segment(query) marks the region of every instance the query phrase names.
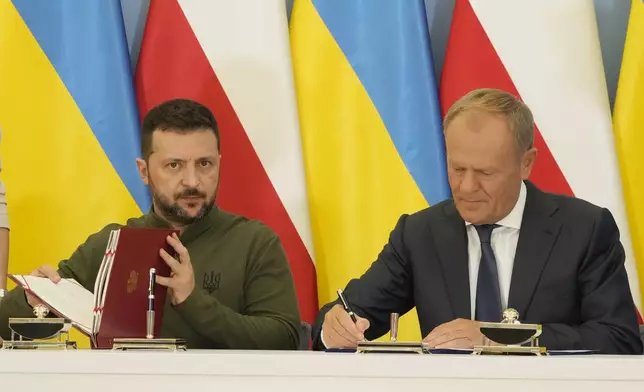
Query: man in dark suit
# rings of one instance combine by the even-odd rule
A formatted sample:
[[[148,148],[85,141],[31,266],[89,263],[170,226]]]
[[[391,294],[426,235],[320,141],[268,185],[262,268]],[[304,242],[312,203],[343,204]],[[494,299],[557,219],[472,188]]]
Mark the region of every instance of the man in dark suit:
[[[643,349],[638,331],[637,316],[624,265],[625,257],[617,225],[609,211],[576,198],[544,193],[527,180],[537,155],[533,143],[534,123],[529,108],[510,94],[495,89],[480,89],[467,94],[451,107],[444,121],[449,181],[453,198],[411,215],[402,215],[382,252],[364,275],[349,282],[343,293],[359,318],[355,324],[338,301],[326,305],[321,310],[312,332],[314,349],[354,347],[360,339],[376,339],[389,331],[389,315],[393,312],[403,314],[416,307],[423,339],[430,347],[469,348],[484,343],[478,327],[479,321],[500,321],[504,308],[515,308],[522,322],[543,324],[540,343],[550,349],[596,349],[604,353],[641,354]]]

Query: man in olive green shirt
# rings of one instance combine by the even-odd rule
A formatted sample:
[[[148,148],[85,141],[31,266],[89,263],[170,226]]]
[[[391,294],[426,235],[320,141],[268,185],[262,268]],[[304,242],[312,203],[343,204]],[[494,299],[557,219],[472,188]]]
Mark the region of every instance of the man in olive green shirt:
[[[127,227],[170,227],[180,231],[180,236],[169,236],[167,240],[179,256],[175,259],[162,249],[159,253],[172,269],[171,276],[157,276],[157,284],[168,287],[168,298],[161,327],[161,337],[185,338],[189,348],[272,349],[298,349],[300,317],[292,275],[284,251],[276,234],[262,223],[223,211],[215,205],[219,181],[220,156],[218,127],[212,113],[205,107],[190,100],[172,100],[153,108],[144,119],[142,130],[142,157],[136,163],[144,183],[149,186],[153,197],[153,210],[141,217],[128,219]],[[74,278],[91,292],[106,248],[110,231],[120,226],[111,224],[91,236],[66,260],[59,263],[57,270],[50,266],[42,266],[32,273],[56,281],[61,278]],[[39,300],[19,287],[7,294],[0,305],[0,337],[9,339],[8,317],[33,317],[32,308]]]

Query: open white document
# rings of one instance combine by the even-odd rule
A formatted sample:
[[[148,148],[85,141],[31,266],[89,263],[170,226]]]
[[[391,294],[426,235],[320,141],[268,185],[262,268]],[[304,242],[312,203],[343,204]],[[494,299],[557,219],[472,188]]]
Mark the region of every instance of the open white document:
[[[49,278],[40,277],[28,275],[12,275],[16,282],[31,292],[44,302],[47,307],[51,309],[55,309],[56,313],[69,320],[77,327],[88,335],[92,333],[93,317],[94,295],[73,279],[62,279],[57,283],[52,282]]]
[[[51,310],[65,319],[69,319],[73,325],[88,336],[95,343],[96,335],[100,329],[101,319],[106,292],[119,238],[120,229],[111,231],[105,253],[96,279],[93,293],[88,290],[75,280],[63,278],[57,283],[52,282],[49,278],[27,275],[10,274],[11,279],[41,300]]]

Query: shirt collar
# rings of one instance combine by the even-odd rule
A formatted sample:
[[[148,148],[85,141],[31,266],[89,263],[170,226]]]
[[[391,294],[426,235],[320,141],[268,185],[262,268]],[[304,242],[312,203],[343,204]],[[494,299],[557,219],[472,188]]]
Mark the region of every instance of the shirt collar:
[[[521,225],[526,201],[527,191],[525,183],[522,180],[521,184],[519,197],[513,208],[508,215],[506,215],[503,219],[499,220],[496,224],[503,227],[507,227],[515,229],[520,229]],[[472,224],[469,222],[465,221],[466,227]]]

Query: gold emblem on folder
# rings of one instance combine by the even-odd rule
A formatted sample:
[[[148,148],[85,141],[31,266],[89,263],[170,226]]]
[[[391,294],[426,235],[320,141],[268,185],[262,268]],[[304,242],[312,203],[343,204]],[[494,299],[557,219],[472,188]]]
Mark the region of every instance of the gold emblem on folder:
[[[136,271],[132,270],[129,275],[129,277],[127,281],[127,285],[126,289],[128,294],[132,293],[136,290],[138,282],[138,274]]]

